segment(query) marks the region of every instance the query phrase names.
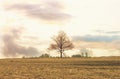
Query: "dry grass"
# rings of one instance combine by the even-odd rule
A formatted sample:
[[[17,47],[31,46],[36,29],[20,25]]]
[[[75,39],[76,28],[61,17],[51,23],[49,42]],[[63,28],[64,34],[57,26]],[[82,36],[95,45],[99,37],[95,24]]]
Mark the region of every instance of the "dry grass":
[[[0,79],[120,79],[120,57],[111,57],[109,58],[65,58],[61,59],[57,58],[50,58],[32,59],[1,59],[0,62]]]

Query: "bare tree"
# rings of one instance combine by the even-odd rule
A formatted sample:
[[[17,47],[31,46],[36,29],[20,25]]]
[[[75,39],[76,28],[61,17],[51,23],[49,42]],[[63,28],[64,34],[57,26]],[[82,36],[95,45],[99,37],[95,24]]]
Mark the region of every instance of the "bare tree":
[[[60,31],[57,36],[55,36],[52,38],[54,42],[53,45],[52,43],[48,49],[51,50],[57,50],[60,54],[61,59],[62,58],[64,54],[64,51],[67,50],[72,49],[74,47],[72,43],[69,39],[65,32],[64,31]]]

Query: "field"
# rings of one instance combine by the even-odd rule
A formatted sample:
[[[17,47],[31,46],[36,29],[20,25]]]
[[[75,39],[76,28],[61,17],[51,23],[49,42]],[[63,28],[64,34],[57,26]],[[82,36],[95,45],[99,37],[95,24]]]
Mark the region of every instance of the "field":
[[[64,59],[56,58],[48,58],[30,59],[1,59],[0,62],[0,79],[120,79],[120,57],[110,57],[104,58],[104,57],[102,58],[62,58]]]

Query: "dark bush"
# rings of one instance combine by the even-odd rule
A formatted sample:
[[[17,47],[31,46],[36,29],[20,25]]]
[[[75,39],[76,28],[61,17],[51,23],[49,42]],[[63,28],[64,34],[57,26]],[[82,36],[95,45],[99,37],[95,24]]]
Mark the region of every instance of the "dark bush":
[[[39,57],[44,58],[49,58],[51,56],[48,54],[43,54]]]
[[[77,55],[72,55],[73,58],[77,58],[82,56],[79,54],[75,54]]]

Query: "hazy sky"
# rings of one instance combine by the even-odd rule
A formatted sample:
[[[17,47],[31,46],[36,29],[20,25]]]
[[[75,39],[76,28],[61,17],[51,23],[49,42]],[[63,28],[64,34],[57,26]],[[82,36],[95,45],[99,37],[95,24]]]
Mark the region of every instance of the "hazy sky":
[[[76,52],[74,53],[79,53],[79,49],[82,47],[88,48],[92,50],[93,52],[93,56],[107,56],[120,55],[120,9],[120,0],[18,0],[0,0],[0,32],[1,30],[0,37],[0,42],[1,44],[0,49],[1,47],[0,52],[1,57],[11,57],[30,56],[36,56],[40,55],[41,52],[47,52],[46,50],[51,42],[51,38],[52,36],[57,34],[58,31],[62,30],[66,32],[68,36],[72,39],[74,44],[75,44],[75,48],[72,51]]]

